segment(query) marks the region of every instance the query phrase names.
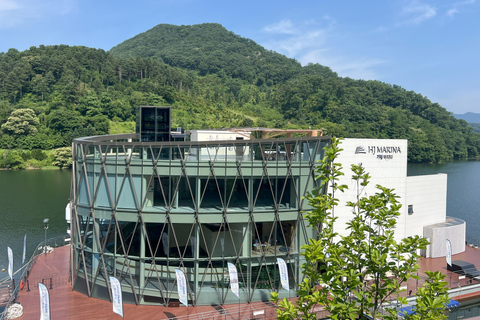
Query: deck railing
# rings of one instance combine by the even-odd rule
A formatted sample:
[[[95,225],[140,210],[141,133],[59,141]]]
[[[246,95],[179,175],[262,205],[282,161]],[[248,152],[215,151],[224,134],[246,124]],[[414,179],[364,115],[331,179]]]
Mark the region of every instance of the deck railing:
[[[0,281],[0,285],[4,284],[11,281],[10,286],[10,298],[8,302],[5,307],[4,311],[0,315],[0,320],[6,319],[6,315],[9,307],[15,302],[18,296],[20,289],[20,283],[23,279],[24,285],[24,290],[29,290],[29,286],[30,286],[28,277],[32,269],[36,262],[38,256],[44,252],[45,241],[41,241],[36,247],[29,260],[19,269],[14,273],[14,280],[12,281],[8,278],[3,279]],[[55,248],[69,244],[70,240],[69,234],[64,236],[60,236],[48,239],[46,243],[47,248],[50,247]],[[21,270],[23,270],[20,277],[16,276]]]

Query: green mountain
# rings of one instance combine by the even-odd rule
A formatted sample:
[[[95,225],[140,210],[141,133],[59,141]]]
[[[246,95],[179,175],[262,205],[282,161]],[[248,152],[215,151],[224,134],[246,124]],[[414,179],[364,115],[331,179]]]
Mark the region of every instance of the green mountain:
[[[431,161],[435,162],[449,159],[475,156],[480,152],[479,137],[471,134],[471,129],[451,115],[446,109],[415,92],[406,90],[398,86],[375,81],[354,80],[340,77],[329,68],[318,64],[313,64],[303,67],[295,60],[265,49],[253,41],[234,34],[218,24],[205,24],[189,26],[177,26],[161,24],[118,45],[110,50],[112,54],[121,57],[152,57],[173,66],[195,71],[199,75],[216,74],[227,87],[227,93],[234,93],[238,107],[243,114],[254,116],[260,105],[258,123],[273,125],[264,117],[265,109],[281,113],[284,122],[280,119],[272,124],[278,126],[295,125],[321,126],[327,133],[345,137],[390,138],[409,138],[411,153],[409,159],[416,162]],[[263,94],[266,100],[253,98]]]
[[[462,114],[454,114],[454,115],[457,119],[461,119],[467,121],[468,123],[475,124],[480,124],[480,113],[476,113],[469,112]]]
[[[272,51],[267,50],[249,39],[241,37],[227,30],[219,24],[208,23],[199,25],[187,26],[177,26],[165,24],[161,24],[114,47],[109,51],[113,55],[124,58],[133,58],[137,57],[158,59],[171,66],[197,71],[199,75],[218,74],[222,77],[226,76],[243,80],[256,85],[272,85],[284,82],[302,71],[302,66],[296,61]],[[328,67],[317,66],[318,71],[325,75],[336,76]]]
[[[217,24],[203,24],[192,26],[160,25],[120,44],[108,52],[91,48],[60,45],[32,47],[22,52],[15,49],[0,54],[0,149],[11,150],[4,153],[0,152],[0,167],[13,167],[15,163],[35,157],[39,161],[46,161],[41,151],[70,145],[74,137],[132,130],[138,105],[172,105],[173,127],[179,126],[188,129],[223,128],[237,126],[251,126],[285,128],[321,128],[325,135],[334,135],[340,137],[397,138],[409,140],[409,162],[438,162],[480,156],[480,137],[465,121],[456,119],[444,108],[419,94],[397,86],[376,81],[366,81],[340,77],[329,68],[318,64],[302,66],[296,61],[274,52],[266,50],[251,40],[236,35]]]

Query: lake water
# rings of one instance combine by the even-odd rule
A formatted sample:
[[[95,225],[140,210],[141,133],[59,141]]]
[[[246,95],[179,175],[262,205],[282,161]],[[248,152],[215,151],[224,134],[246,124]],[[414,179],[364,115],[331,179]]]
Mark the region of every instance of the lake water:
[[[14,255],[14,270],[18,269],[21,265],[21,259],[23,247],[23,237],[27,233],[27,260],[38,244],[44,240],[44,234],[43,219],[49,218],[50,224],[47,233],[47,239],[66,234],[65,207],[69,200],[71,170],[28,170],[26,171],[0,171],[0,280],[8,276],[8,271],[2,273],[1,269],[8,269],[7,246],[11,247]],[[480,238],[480,161],[456,161],[443,164],[408,164],[408,175],[448,173],[447,214],[453,216],[461,218],[467,222],[467,242],[479,244]]]
[[[24,171],[0,171],[0,280],[8,276],[8,271],[1,272],[2,268],[8,270],[7,246],[12,249],[14,257],[14,271],[21,267],[24,235],[27,234],[27,242],[26,259],[29,259],[35,248],[40,242],[44,241],[44,226],[43,222],[44,218],[49,218],[49,228],[47,232],[47,239],[66,234],[65,207],[69,201],[71,170],[26,170]]]
[[[455,161],[442,164],[408,164],[408,176],[442,173],[448,173],[447,196],[447,215],[457,217],[466,221],[466,242],[480,245],[480,161]]]

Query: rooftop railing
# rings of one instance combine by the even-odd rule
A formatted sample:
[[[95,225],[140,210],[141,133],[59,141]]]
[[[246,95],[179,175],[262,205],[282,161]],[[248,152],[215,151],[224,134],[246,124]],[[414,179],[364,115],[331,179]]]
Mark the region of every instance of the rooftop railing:
[[[109,135],[78,138],[73,141],[77,148],[75,154],[79,162],[83,157],[87,161],[94,159],[108,163],[113,160],[122,160],[128,163],[140,160],[146,161],[181,160],[186,163],[193,163],[199,161],[219,162],[260,161],[267,163],[309,162],[318,159],[323,152],[323,145],[329,141],[330,137],[307,137],[264,139],[240,140],[185,141],[147,142],[141,142],[137,134],[124,134],[120,135]]]

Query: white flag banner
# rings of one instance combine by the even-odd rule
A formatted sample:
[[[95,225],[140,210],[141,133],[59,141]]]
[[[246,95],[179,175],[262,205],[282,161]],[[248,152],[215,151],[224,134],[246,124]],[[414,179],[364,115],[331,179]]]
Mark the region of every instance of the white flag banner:
[[[9,260],[8,268],[8,272],[11,279],[12,281],[13,279],[13,253],[10,247],[9,246],[7,250],[8,252],[8,262]]]
[[[23,250],[22,261],[22,265],[24,264],[26,253],[26,235],[27,237],[26,233],[24,237]]]
[[[232,263],[228,262],[228,269],[230,280],[230,286],[233,293],[239,298],[239,291],[238,276],[236,267]]]
[[[185,276],[183,272],[179,269],[175,269],[176,274],[177,286],[179,301],[183,304],[188,307],[187,289]]]
[[[451,249],[451,244],[450,240],[447,239],[446,242],[446,256],[447,264],[451,266],[452,266],[451,257],[452,252]]]
[[[47,287],[43,284],[39,283],[40,303],[40,320],[50,320],[50,310],[49,299],[49,295]]]
[[[280,273],[280,278],[282,286],[282,288],[288,291],[289,291],[289,283],[287,266],[284,260],[280,258],[277,258],[278,265]]]
[[[122,295],[122,291],[120,283],[118,279],[114,277],[110,276],[109,277],[111,290],[112,294],[112,298],[113,312],[118,314],[123,317],[123,308]]]

